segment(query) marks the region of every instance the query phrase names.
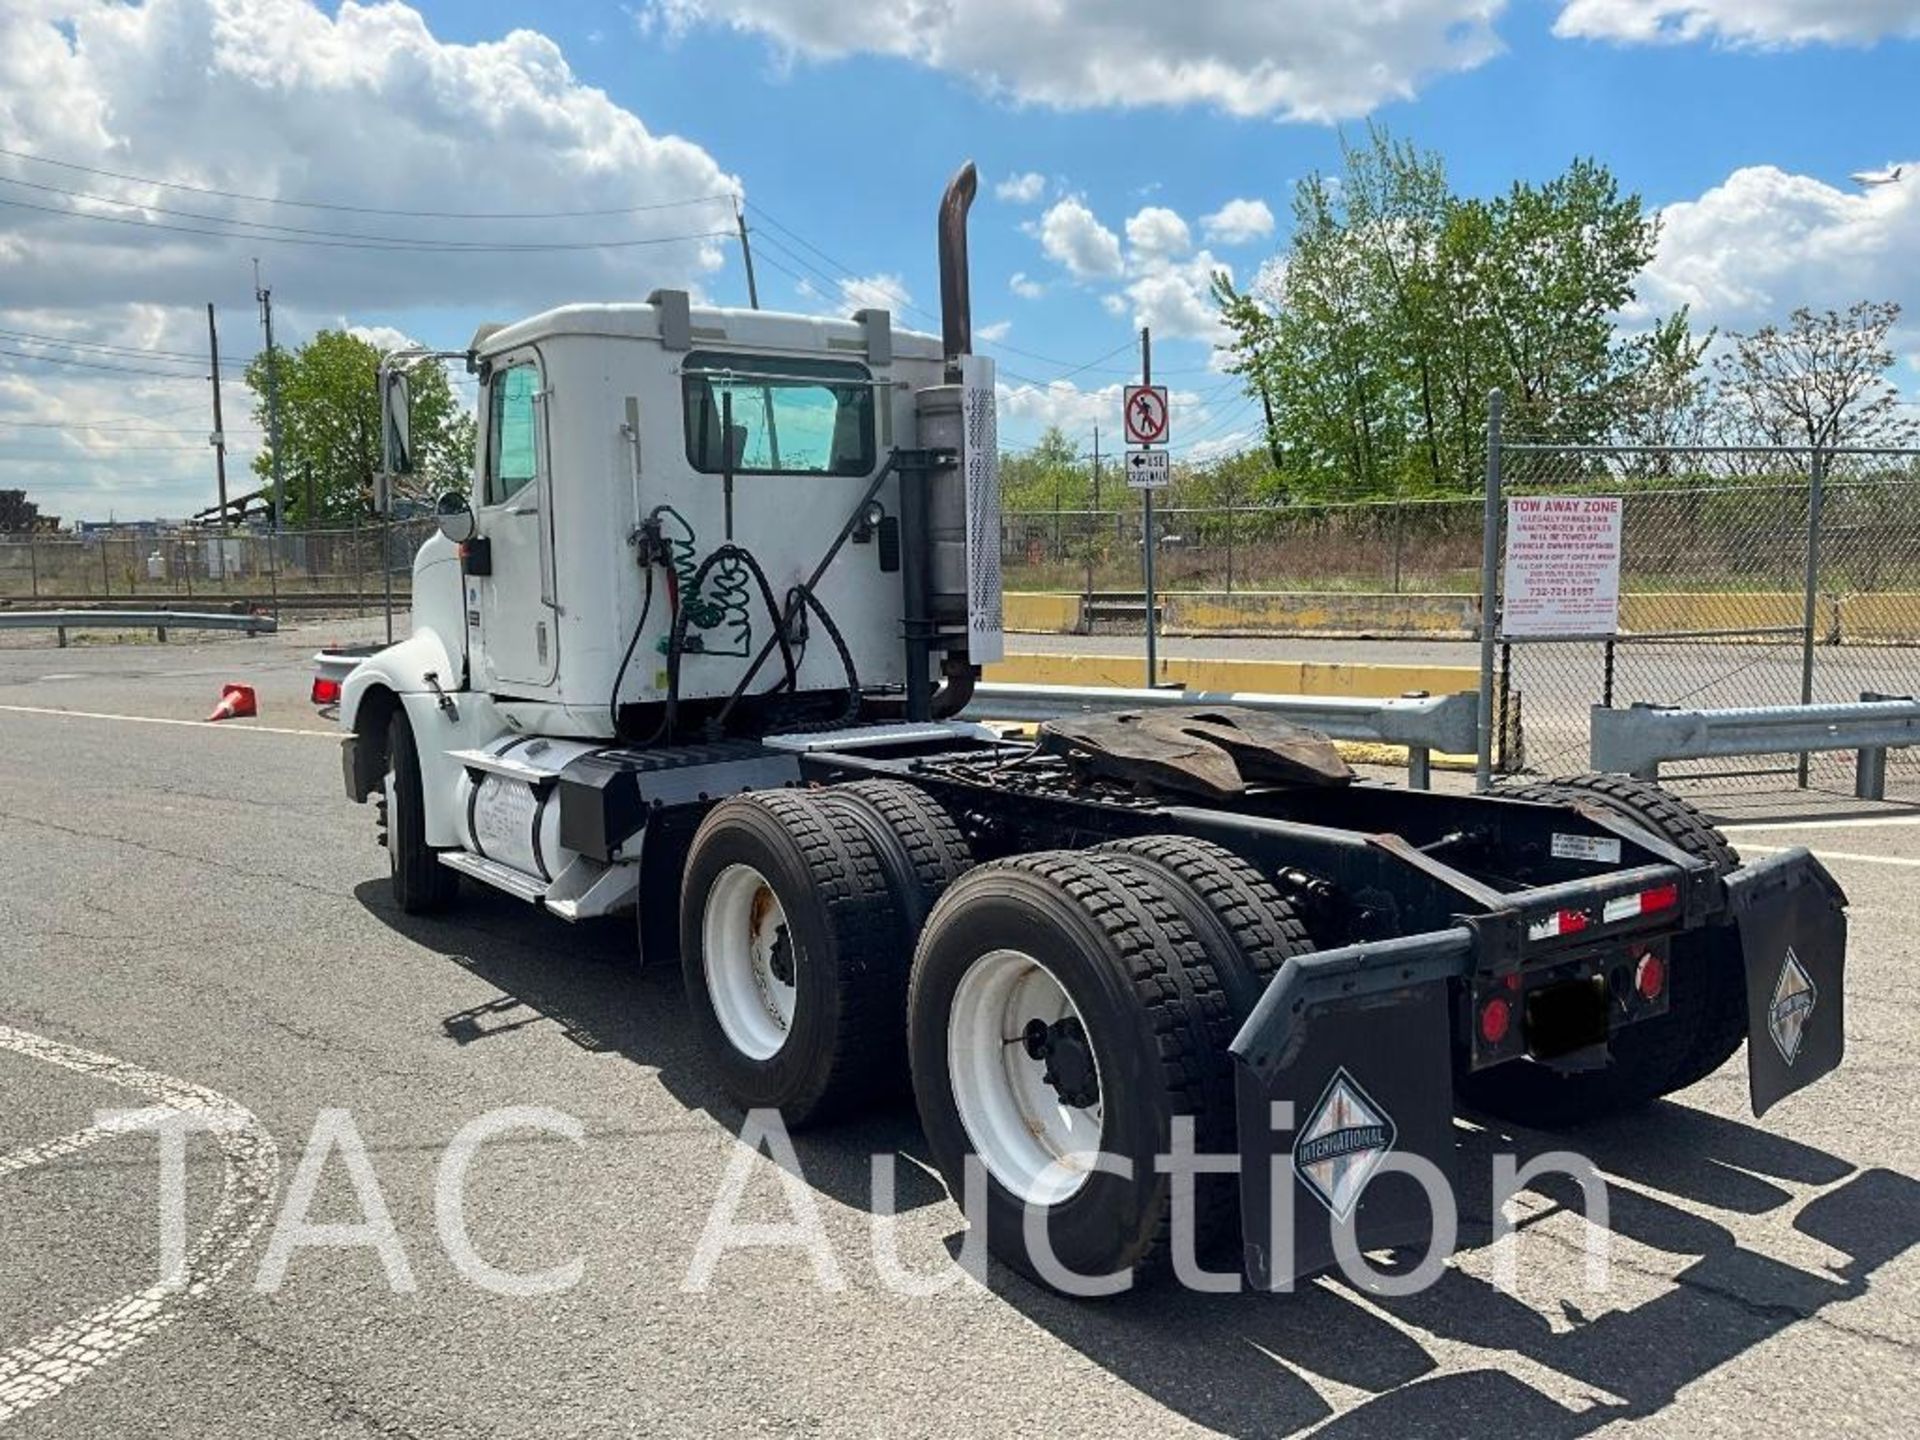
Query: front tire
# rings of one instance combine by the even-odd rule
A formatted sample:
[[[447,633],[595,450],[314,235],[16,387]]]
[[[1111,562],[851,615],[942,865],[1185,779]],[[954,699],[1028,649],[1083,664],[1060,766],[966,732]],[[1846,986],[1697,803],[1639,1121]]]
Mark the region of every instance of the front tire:
[[[390,719],[387,739],[389,762],[381,803],[384,826],[383,840],[388,850],[393,893],[402,912],[412,915],[432,914],[447,909],[458,893],[458,874],[439,863],[436,851],[426,844],[423,779],[414,734],[404,708],[396,708]]]

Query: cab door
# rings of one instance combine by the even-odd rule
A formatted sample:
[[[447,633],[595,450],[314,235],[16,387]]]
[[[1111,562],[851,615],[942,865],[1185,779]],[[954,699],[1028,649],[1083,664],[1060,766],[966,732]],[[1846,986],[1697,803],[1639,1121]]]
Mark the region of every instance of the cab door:
[[[552,486],[549,472],[545,391],[536,353],[528,352],[499,360],[490,373],[487,399],[486,458],[478,530],[490,543],[490,574],[469,575],[469,610],[479,614],[481,674],[489,689],[510,691],[549,686],[557,673],[559,658],[552,536]]]

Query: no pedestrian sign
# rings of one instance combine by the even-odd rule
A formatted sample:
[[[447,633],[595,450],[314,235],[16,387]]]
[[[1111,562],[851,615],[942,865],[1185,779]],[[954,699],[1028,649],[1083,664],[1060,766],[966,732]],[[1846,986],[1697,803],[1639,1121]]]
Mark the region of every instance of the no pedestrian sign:
[[[1165,489],[1171,484],[1170,452],[1162,450],[1130,450],[1127,455],[1126,476],[1128,487],[1136,489]]]
[[[1500,631],[1503,636],[1590,637],[1617,634],[1622,540],[1622,501],[1617,497],[1522,497],[1508,500],[1504,595]]]
[[[1125,432],[1128,443],[1135,445],[1166,444],[1169,431],[1168,391],[1164,386],[1130,385],[1124,390],[1124,410]]]

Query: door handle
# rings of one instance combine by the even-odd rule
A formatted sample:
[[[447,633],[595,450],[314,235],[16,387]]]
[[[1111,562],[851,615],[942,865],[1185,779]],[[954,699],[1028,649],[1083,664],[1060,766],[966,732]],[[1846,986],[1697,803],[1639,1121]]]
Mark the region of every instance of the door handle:
[[[511,516],[524,516],[538,513],[538,505],[528,505],[526,506],[509,508],[506,513]]]

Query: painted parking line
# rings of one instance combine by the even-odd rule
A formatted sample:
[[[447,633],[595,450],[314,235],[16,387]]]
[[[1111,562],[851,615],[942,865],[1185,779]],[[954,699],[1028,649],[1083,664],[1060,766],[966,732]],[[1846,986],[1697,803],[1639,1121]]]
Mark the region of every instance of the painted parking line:
[[[15,705],[0,705],[0,713],[9,713],[101,721],[109,721],[218,730],[231,733],[316,736],[334,739],[341,739],[344,732],[338,729],[318,730],[263,726],[228,721],[216,722],[97,712],[78,711],[58,708]]]
[[[1738,833],[1750,831],[1852,829],[1904,828],[1920,827],[1920,816],[1883,816],[1852,819],[1826,819],[1768,822],[1737,822],[1724,824],[1719,828],[1728,833]]]
[[[1819,860],[1889,865],[1911,868],[1920,868],[1920,858],[1912,857],[1877,855],[1820,849],[1811,851]],[[1763,854],[1781,853],[1792,847],[1748,844],[1741,847],[1742,851]]]
[[[279,1160],[275,1143],[253,1113],[215,1091],[108,1056],[0,1024],[0,1049],[120,1086],[158,1108],[205,1118],[223,1159],[222,1194],[208,1229],[188,1247],[180,1275],[128,1293],[88,1313],[0,1353],[0,1422],[55,1397],[112,1359],[148,1339],[177,1317],[183,1304],[208,1292],[246,1252],[262,1228],[278,1186]],[[10,1154],[4,1174],[71,1154],[125,1127],[96,1126]]]

